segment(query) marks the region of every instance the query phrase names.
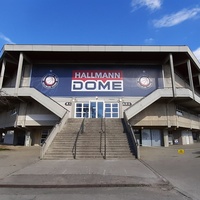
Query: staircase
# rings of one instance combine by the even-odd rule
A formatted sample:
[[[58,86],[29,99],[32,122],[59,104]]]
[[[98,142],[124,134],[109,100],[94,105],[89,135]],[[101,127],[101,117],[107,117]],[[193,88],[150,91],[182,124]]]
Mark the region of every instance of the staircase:
[[[106,159],[135,159],[135,157],[133,153],[133,146],[131,143],[131,141],[126,133],[124,129],[123,123],[123,119],[106,119],[106,129],[107,147]]]
[[[53,160],[74,159],[72,154],[72,150],[77,133],[78,132],[81,125],[83,119],[72,118],[68,118],[67,122],[64,126],[62,130],[58,133],[47,151],[43,159],[52,160]]]
[[[84,133],[79,136],[77,144],[77,150],[76,159],[103,159],[103,158],[100,152],[100,137],[101,123],[101,119],[99,118],[86,118],[85,120],[84,129]]]
[[[126,133],[124,132],[124,128],[122,119],[109,119],[105,119],[106,137],[106,159],[135,159],[131,149],[133,149],[131,144],[129,144],[129,140]],[[43,159],[55,160],[74,159],[72,152],[72,150],[76,137],[81,125],[83,119],[69,118],[67,122],[63,128],[56,136],[46,153]],[[100,152],[100,140],[101,122],[102,118],[86,118],[84,125],[84,133],[80,134],[77,141],[76,154],[76,159],[103,159],[103,155]],[[103,135],[102,144],[102,152],[104,147],[104,137]]]

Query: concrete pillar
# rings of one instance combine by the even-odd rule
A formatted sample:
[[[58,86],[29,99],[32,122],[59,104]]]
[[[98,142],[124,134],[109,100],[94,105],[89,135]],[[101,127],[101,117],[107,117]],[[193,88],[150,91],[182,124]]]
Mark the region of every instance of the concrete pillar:
[[[3,140],[2,137],[3,139],[2,134],[4,133],[0,132],[0,144]]]
[[[5,72],[6,61],[4,59],[3,61],[1,70],[0,83],[0,89],[2,89],[4,76]]]
[[[32,66],[29,64],[25,65],[23,65],[23,72],[24,72],[21,79],[21,87],[30,87],[31,72],[31,70]]]
[[[198,74],[198,80],[200,86],[200,74]]]
[[[191,67],[191,63],[189,59],[187,62],[188,73],[189,79],[190,87],[193,93],[193,100],[194,98],[194,93],[195,95],[194,88],[193,79]]]
[[[23,127],[27,126],[26,125],[26,116],[28,104],[24,102],[21,102],[20,105],[19,109],[19,113],[20,119],[19,117],[17,122],[19,126],[19,124]]]
[[[24,57],[23,59],[23,53],[20,53],[18,65],[17,75],[16,79],[15,90],[15,94],[17,97],[18,93],[18,89],[20,86],[22,71]]]
[[[171,75],[172,85],[173,95],[175,98],[176,94],[175,79],[174,71],[174,68],[173,57],[171,53],[169,56],[170,57],[170,61]]]
[[[71,110],[71,114],[70,112],[71,116],[69,117],[74,118],[76,110],[75,112],[75,110],[76,98],[72,98]]]
[[[35,146],[39,146],[41,143],[41,130],[35,130],[33,131],[32,132],[32,136],[33,142],[31,143]]]
[[[119,118],[123,118],[123,104],[122,106],[123,102],[123,99],[121,97],[119,100],[119,111],[118,109],[119,114]]]
[[[168,130],[164,130],[163,135],[164,139],[163,137],[164,141],[164,147],[169,147],[169,143]]]
[[[25,140],[24,145],[27,146],[31,146],[31,135],[30,131],[27,131],[25,135]]]

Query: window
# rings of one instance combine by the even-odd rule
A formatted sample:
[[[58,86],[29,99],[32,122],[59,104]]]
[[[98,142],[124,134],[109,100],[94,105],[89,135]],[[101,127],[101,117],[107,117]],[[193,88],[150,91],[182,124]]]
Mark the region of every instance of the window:
[[[119,104],[117,103],[106,103],[105,106],[105,118],[118,118],[119,116]]]
[[[76,104],[76,108],[75,117],[78,118],[88,118],[89,110],[89,103],[78,103]]]
[[[75,118],[99,118],[103,117],[108,118],[119,118],[119,104],[117,103],[107,103],[96,101],[98,102],[92,101],[89,103],[76,103],[75,110]]]

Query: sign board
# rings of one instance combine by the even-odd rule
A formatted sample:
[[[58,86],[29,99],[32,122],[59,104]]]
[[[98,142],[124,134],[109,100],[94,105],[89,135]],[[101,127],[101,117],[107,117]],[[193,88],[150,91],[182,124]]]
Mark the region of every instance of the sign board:
[[[33,87],[44,94],[48,96],[72,97],[85,96],[145,96],[159,88],[163,88],[162,66],[149,65],[149,66],[144,65],[137,66],[133,65],[127,66],[105,65],[85,65],[87,64],[73,65],[68,64],[64,65],[55,64],[49,65],[42,64],[40,65],[34,65],[32,70],[31,81],[31,87]]]
[[[125,106],[131,106],[133,104],[130,102],[123,102],[122,105]]]
[[[178,149],[178,154],[184,154],[185,153],[184,149]]]

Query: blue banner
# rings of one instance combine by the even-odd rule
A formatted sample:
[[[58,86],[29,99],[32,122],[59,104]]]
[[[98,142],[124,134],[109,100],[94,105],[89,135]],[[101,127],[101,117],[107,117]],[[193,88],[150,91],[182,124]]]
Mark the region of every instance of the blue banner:
[[[71,64],[61,65],[57,64],[47,65],[42,64],[40,65],[34,65],[32,69],[31,82],[31,87],[35,88],[39,91],[48,96],[68,97],[91,96],[145,96],[159,88],[163,88],[163,83],[162,66],[148,65],[135,66],[135,65],[128,66],[100,65],[69,65]]]

